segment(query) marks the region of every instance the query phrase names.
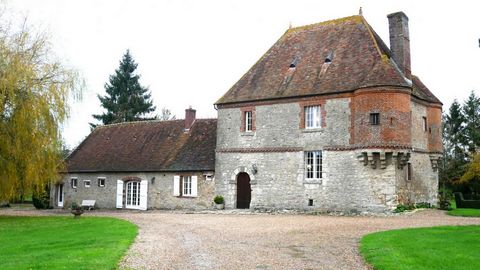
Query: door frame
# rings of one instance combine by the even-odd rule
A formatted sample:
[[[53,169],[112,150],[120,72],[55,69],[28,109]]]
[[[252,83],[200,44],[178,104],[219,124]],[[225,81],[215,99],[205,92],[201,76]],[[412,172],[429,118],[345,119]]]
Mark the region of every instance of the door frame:
[[[64,202],[65,198],[64,193],[64,184],[57,184],[56,187],[56,202],[58,207],[64,207]]]
[[[250,208],[252,197],[251,177],[250,176],[247,172],[239,172],[241,173],[237,174],[237,179],[236,198],[236,203],[235,207],[238,209],[250,209]],[[239,204],[239,194],[242,193],[242,194],[244,193],[239,191],[241,186],[239,183],[240,176],[241,177],[245,177],[249,180],[245,183],[243,184],[246,186],[242,187],[248,189],[243,192],[246,192],[248,195],[249,199],[248,203],[248,207],[240,207]]]
[[[125,208],[128,209],[140,209],[140,197],[141,181],[129,181],[125,183]],[[137,204],[128,204],[129,199],[129,195],[131,195],[130,202],[131,200],[131,203],[134,198],[133,193],[129,193],[132,191],[133,191],[133,186],[136,185],[136,193],[137,193],[135,197]],[[129,190],[129,185],[131,185],[131,190]]]

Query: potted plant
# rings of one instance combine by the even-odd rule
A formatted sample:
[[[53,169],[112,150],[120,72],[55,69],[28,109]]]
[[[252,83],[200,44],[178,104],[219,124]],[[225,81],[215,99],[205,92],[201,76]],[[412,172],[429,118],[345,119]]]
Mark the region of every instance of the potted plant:
[[[80,205],[79,205],[75,202],[73,202],[72,205],[71,209],[71,213],[74,214],[74,218],[80,218],[80,217],[84,212],[84,211]]]
[[[220,195],[218,195],[214,197],[215,209],[220,209],[218,210],[224,209],[224,197]]]

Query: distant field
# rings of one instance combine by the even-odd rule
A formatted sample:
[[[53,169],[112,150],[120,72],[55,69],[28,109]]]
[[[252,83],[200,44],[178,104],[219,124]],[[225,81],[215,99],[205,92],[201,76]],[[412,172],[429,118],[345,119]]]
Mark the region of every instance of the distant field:
[[[0,269],[115,269],[119,261],[133,241],[137,233],[137,227],[129,222],[113,218],[97,217],[82,217],[78,220],[71,217],[14,217],[0,216]]]
[[[480,226],[443,226],[438,227],[395,230],[375,233],[364,236],[361,241],[360,250],[366,261],[372,265],[376,270],[405,270],[450,269],[475,270],[480,269],[480,262],[479,258],[480,250]]]

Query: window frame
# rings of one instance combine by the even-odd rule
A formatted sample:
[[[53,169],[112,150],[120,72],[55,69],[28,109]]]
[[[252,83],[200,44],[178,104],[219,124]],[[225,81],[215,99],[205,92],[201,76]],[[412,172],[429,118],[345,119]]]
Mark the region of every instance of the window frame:
[[[310,180],[314,180],[323,179],[323,154],[322,150],[315,150],[313,151],[305,151],[304,157],[305,175],[304,174],[305,179]]]
[[[428,124],[427,117],[423,116],[422,119],[423,123],[422,121],[423,127],[423,131],[426,132],[428,131]]]
[[[247,132],[253,132],[253,111],[249,110],[248,111],[244,111],[244,120],[245,118],[244,125],[244,131]]]
[[[306,105],[308,106],[304,106],[304,128],[307,129],[318,129],[322,127],[321,119],[322,115],[321,110],[321,105]]]
[[[370,120],[369,118],[370,125],[371,125],[375,126],[380,125],[380,113],[379,113],[373,112],[375,113],[370,113]]]
[[[105,187],[106,182],[106,178],[104,177],[99,177],[97,178],[98,186],[99,187]],[[103,181],[103,185],[102,183]]]
[[[192,197],[192,176],[182,176],[181,179],[181,196],[190,197]]]
[[[72,177],[70,178],[71,182],[70,180],[71,188],[73,189],[77,189],[78,187],[78,178],[76,177]]]
[[[84,186],[86,188],[90,188],[91,186],[91,180],[85,179],[87,180],[83,180]]]

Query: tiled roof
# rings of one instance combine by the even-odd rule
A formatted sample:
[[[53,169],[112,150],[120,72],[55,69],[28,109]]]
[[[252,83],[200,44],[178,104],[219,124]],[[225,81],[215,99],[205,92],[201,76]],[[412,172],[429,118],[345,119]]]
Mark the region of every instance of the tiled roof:
[[[411,88],[411,83],[405,79],[392,59],[390,50],[361,15],[343,18],[305,26],[289,29],[227,93],[216,102],[217,105],[232,103],[304,96],[330,94],[347,92],[366,87],[379,86],[395,86]],[[439,102],[432,94],[429,101]],[[326,63],[328,57],[331,64]]]
[[[148,121],[130,122],[97,127],[66,160],[68,172],[99,172],[152,171],[214,171],[215,161],[216,131],[217,119],[196,119],[193,125],[188,132],[184,132],[184,120],[158,121]]]

